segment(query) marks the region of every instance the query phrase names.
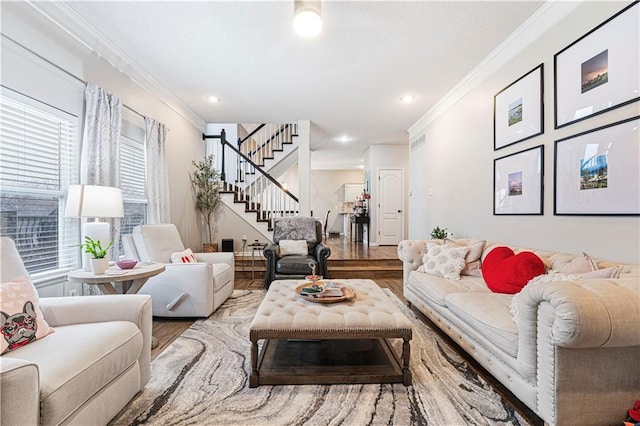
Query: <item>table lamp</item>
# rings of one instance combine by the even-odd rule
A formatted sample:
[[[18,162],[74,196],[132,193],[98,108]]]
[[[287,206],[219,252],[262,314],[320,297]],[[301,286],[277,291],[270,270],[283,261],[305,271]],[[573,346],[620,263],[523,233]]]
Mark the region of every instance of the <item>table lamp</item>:
[[[85,237],[89,237],[96,241],[100,240],[105,247],[111,239],[110,224],[107,222],[100,222],[98,218],[116,218],[124,216],[122,194],[119,188],[105,186],[87,185],[70,185],[68,191],[65,212],[65,217],[95,218],[95,222],[85,222],[82,227],[81,241],[84,243]],[[82,263],[84,269],[89,270],[89,254],[83,252]]]

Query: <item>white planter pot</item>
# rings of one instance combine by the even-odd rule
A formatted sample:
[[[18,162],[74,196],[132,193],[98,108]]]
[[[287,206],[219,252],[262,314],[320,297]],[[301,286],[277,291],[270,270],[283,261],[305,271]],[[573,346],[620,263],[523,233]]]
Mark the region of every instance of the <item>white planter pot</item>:
[[[91,270],[94,274],[98,275],[99,274],[104,274],[107,269],[109,265],[109,259],[107,258],[103,258],[97,259],[94,258],[90,259],[90,264]]]

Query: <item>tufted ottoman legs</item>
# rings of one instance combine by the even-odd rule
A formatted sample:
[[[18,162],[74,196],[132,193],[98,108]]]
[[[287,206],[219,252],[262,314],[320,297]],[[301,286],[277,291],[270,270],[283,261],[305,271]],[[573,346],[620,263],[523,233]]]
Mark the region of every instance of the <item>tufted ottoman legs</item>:
[[[251,353],[250,388],[265,384],[395,383],[411,384],[411,374],[409,368],[412,325],[400,309],[373,280],[339,280],[355,290],[356,296],[354,300],[332,304],[320,304],[304,300],[296,294],[295,288],[305,281],[293,280],[280,280],[272,283],[250,327]],[[403,339],[399,355],[390,339]],[[261,351],[258,344],[259,340],[264,340]]]

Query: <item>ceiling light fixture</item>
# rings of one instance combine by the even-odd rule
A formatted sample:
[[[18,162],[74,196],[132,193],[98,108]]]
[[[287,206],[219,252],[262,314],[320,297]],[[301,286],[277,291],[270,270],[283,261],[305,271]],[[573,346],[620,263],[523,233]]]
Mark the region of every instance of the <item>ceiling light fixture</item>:
[[[346,135],[343,135],[338,138],[339,143],[340,142],[345,143],[350,141],[351,139],[350,137]]]
[[[214,96],[209,96],[207,99],[212,103],[216,103],[220,102],[220,99]]]
[[[319,34],[322,28],[321,7],[319,0],[294,0],[294,29],[299,36],[306,37],[313,37]]]
[[[413,95],[405,95],[400,98],[401,102],[406,103],[410,103],[414,101],[415,100],[415,96]]]

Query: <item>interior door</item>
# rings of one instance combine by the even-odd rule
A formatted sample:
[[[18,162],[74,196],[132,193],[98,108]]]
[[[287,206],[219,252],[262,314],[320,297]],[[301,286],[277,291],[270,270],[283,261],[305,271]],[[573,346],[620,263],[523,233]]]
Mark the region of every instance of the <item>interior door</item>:
[[[403,220],[404,216],[403,209],[404,202],[403,201],[404,188],[403,183],[403,173],[402,169],[378,169],[378,192],[379,196],[378,215],[378,243],[381,245],[397,245],[401,241],[403,233]]]

